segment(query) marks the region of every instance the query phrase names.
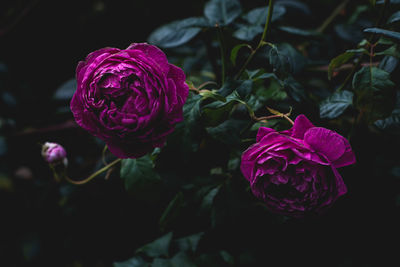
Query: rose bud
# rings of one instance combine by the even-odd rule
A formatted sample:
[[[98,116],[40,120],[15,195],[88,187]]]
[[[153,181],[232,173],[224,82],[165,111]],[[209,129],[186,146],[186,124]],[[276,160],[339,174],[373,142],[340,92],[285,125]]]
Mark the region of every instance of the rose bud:
[[[134,43],[124,50],[113,48],[104,48],[93,52],[87,56],[86,60],[79,63],[76,70],[77,88],[70,105],[71,110],[78,125],[93,135],[105,141],[110,151],[119,158],[135,158],[143,156],[157,147],[162,147],[168,135],[173,131],[176,124],[184,119],[182,109],[188,95],[189,86],[185,83],[185,74],[181,69],[169,63],[164,53],[156,47],[145,43]]]
[[[48,142],[47,142],[42,146],[42,150],[41,153],[46,162],[47,162],[52,165],[57,165],[61,163],[66,167],[68,163],[67,156],[67,154],[64,148],[60,145],[56,143]]]
[[[335,132],[321,127],[316,127],[303,115],[299,115],[296,119],[292,128],[286,131],[278,132],[273,129],[264,127],[259,128],[255,144],[249,147],[242,155],[241,170],[245,178],[250,182],[251,190],[256,197],[262,200],[271,211],[287,215],[300,216],[309,213],[322,211],[329,206],[340,196],[346,193],[347,189],[342,178],[337,169],[341,167],[355,163],[355,156],[348,141],[343,137]]]

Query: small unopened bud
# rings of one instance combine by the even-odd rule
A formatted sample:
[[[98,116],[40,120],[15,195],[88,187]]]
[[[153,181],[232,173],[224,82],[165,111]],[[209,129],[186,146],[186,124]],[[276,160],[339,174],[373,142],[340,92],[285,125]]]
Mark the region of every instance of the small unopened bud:
[[[41,150],[42,155],[46,162],[47,162],[52,165],[57,165],[61,163],[62,164],[66,167],[68,163],[67,156],[67,154],[64,148],[60,145],[56,143],[48,142],[46,142],[42,147],[42,152]]]

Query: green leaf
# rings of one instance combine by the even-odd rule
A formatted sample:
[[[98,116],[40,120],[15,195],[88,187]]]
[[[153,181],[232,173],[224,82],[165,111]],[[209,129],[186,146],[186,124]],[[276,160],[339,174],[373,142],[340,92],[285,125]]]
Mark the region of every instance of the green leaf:
[[[400,39],[400,32],[396,32],[383,29],[379,28],[366,28],[368,29],[364,29],[364,32],[374,33],[377,34],[381,34],[391,38]]]
[[[255,37],[263,32],[263,27],[259,25],[246,25],[240,24],[239,27],[239,29],[234,32],[233,35],[236,38],[240,40],[246,41],[250,41],[254,39]]]
[[[381,61],[379,65],[379,68],[384,70],[385,71],[389,73],[391,73],[395,70],[399,63],[399,60],[396,58],[392,56],[385,56]]]
[[[210,98],[224,102],[226,102],[226,98],[220,95],[216,92],[213,90],[202,89],[201,91],[200,89],[199,96],[200,94],[203,98],[204,99]]]
[[[239,135],[241,131],[248,123],[248,121],[240,120],[231,118],[214,127],[210,127],[206,128],[208,134],[215,139],[221,141],[221,142],[230,146],[236,146],[240,144],[241,140]]]
[[[70,101],[72,97],[76,90],[77,85],[76,79],[72,79],[68,80],[58,87],[53,96],[54,98],[54,99],[62,101]]]
[[[210,210],[213,204],[214,200],[216,196],[220,190],[221,189],[221,185],[218,186],[210,190],[204,197],[201,204],[201,210]]]
[[[306,96],[304,87],[291,76],[290,76],[284,80],[284,87],[287,93],[293,100],[297,102],[301,102],[306,101],[307,97]]]
[[[197,267],[185,252],[178,252],[173,258],[169,259],[157,258],[152,262],[151,267]]]
[[[380,52],[376,52],[375,55],[381,55],[392,56],[398,58],[400,58],[400,53],[397,49],[397,45],[394,45]]]
[[[265,5],[265,7],[256,8],[250,11],[245,15],[244,14],[243,19],[249,23],[251,25],[258,25],[263,27],[266,21],[269,7]],[[273,13],[271,19],[272,23],[273,22],[277,20],[283,16],[286,12],[286,10],[284,6],[279,5],[275,5],[273,9]]]
[[[197,150],[199,146],[199,142],[201,137],[201,130],[202,128],[200,122],[201,112],[200,105],[203,98],[199,95],[192,93],[190,93],[183,108],[183,112],[184,120],[182,123],[177,126],[177,128],[180,128],[183,132],[182,147],[181,147],[186,158],[187,153],[198,151]]]
[[[184,204],[184,197],[182,192],[179,192],[170,202],[167,207],[164,211],[160,218],[159,223],[160,229],[163,231],[170,222],[176,219]]]
[[[224,121],[228,118],[230,113],[232,109],[237,103],[236,101],[229,101],[223,102],[219,101],[215,101],[203,107],[203,109],[202,118],[207,126],[214,127],[218,125],[223,121]]]
[[[202,27],[208,25],[206,19],[199,17],[195,17],[189,18],[183,20],[175,21],[166,25],[162,26],[151,33],[148,39],[149,43],[159,46],[163,48],[169,48],[178,46],[186,43],[192,39],[200,32]]]
[[[400,21],[400,10],[396,12],[391,15],[387,21],[388,24],[393,23],[399,21]]]
[[[347,62],[352,58],[353,58],[355,54],[356,53],[347,51],[342,54],[332,59],[328,67],[328,77],[329,81],[332,77],[332,76],[334,69],[339,67]]]
[[[206,3],[204,10],[204,14],[206,18],[207,18],[211,25],[217,25],[224,26],[230,24],[240,15],[242,11],[240,3],[238,0],[211,0]]]
[[[398,108],[393,110],[392,114],[388,117],[384,119],[380,120],[378,120],[374,123],[376,127],[386,132],[398,134],[400,133],[400,108]]]
[[[339,116],[351,105],[352,105],[353,99],[353,93],[349,91],[343,90],[345,91],[336,92],[334,93],[329,97],[320,103],[320,117],[323,118],[333,119]]]
[[[238,53],[241,48],[246,47],[250,50],[252,50],[252,47],[250,45],[246,44],[240,44],[238,45],[237,45],[233,48],[231,52],[230,59],[233,65],[235,66],[236,64],[236,60]]]
[[[120,174],[121,178],[125,180],[125,188],[140,198],[145,197],[149,194],[148,198],[154,195],[149,193],[158,193],[154,191],[156,191],[161,184],[161,180],[159,175],[154,169],[154,164],[149,155],[142,156],[144,157],[133,159],[123,159],[121,163],[121,167]]]
[[[352,85],[355,91],[357,107],[367,112],[368,114],[367,121],[376,121],[377,119],[381,119],[388,116],[394,107],[395,91],[393,90],[394,84],[390,79],[390,73],[376,67],[363,67],[353,77]]]
[[[149,263],[145,262],[141,257],[137,256],[134,257],[126,261],[122,262],[117,262],[113,263],[113,267],[148,267],[150,266]]]
[[[195,234],[191,235],[178,239],[175,241],[180,251],[187,251],[196,252],[198,245],[199,241],[200,241],[204,234],[204,232],[202,232]]]
[[[372,4],[371,5],[375,6],[376,2],[376,0],[370,0],[368,1]]]
[[[251,80],[236,80],[228,79],[221,88],[217,91],[221,96],[226,97],[231,94],[233,93],[231,92],[237,91],[239,95],[243,98],[247,97],[250,92],[251,92],[252,88],[253,81]]]
[[[172,267],[198,267],[189,257],[185,252],[178,252],[170,261]]]
[[[269,52],[269,62],[273,67],[274,71],[280,78],[287,77],[290,73],[294,74],[300,72],[306,64],[306,58],[288,43],[282,43],[278,45],[271,48]]]
[[[319,34],[318,32],[311,30],[306,30],[293,27],[287,26],[279,26],[278,28],[283,31],[289,33],[293,34],[307,37],[314,36],[318,36]]]
[[[231,266],[235,265],[234,264],[234,257],[227,252],[228,251],[222,250],[221,249],[220,254],[221,256],[224,261],[225,262],[229,264]]]
[[[165,235],[157,239],[152,242],[145,245],[137,250],[136,253],[142,253],[149,257],[153,258],[163,256],[168,257],[169,253],[169,249],[172,239],[173,235],[171,231]]]
[[[264,29],[264,25],[266,21],[268,11],[268,7],[260,7],[262,8],[257,8],[250,11],[242,18],[248,23],[239,25],[239,29],[234,32],[233,36],[241,40],[250,41],[254,39],[257,35],[262,33]],[[275,5],[273,11],[271,21],[273,22],[278,19],[285,14],[286,10],[283,6]]]

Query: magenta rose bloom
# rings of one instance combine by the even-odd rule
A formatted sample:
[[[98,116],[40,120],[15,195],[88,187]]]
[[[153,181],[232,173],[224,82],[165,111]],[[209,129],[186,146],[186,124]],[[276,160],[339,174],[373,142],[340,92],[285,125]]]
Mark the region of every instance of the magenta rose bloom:
[[[173,131],[175,124],[183,120],[182,109],[188,94],[188,86],[185,82],[185,74],[181,69],[169,63],[164,53],[156,47],[145,43],[134,43],[124,50],[113,48],[104,48],[93,52],[87,56],[86,60],[79,63],[76,70],[77,89],[72,99],[70,106],[76,121],[79,125],[93,135],[105,141],[110,151],[119,158],[136,158],[142,156],[151,151],[156,147],[162,147],[166,140],[167,135]]]
[[[303,115],[299,115],[296,119],[292,128],[286,131],[278,132],[270,128],[260,127],[257,134],[256,143],[251,146],[242,154],[241,171],[250,184],[253,194],[264,202],[270,210],[283,214],[298,216],[311,212],[317,212],[330,205],[340,196],[346,193],[347,189],[337,169],[341,167],[355,163],[355,156],[348,141],[343,137],[335,132],[321,127],[316,127]]]

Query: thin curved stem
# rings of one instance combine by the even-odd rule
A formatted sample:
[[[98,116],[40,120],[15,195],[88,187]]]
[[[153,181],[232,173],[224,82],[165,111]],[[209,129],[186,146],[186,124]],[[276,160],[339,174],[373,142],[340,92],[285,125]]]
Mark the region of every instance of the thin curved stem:
[[[80,185],[85,184],[93,179],[100,174],[106,171],[112,167],[116,164],[120,162],[122,159],[118,158],[120,159],[117,159],[100,169],[85,179],[84,180],[76,181],[71,179],[65,174],[64,173],[64,178],[69,182],[76,185]]]
[[[259,42],[256,48],[253,50],[252,51],[247,59],[237,74],[236,73],[235,79],[238,79],[252,59],[258,50],[266,43],[265,40],[268,32],[272,17],[273,11],[274,2],[273,0],[269,0],[268,11],[266,21],[264,28],[263,33]]]
[[[225,81],[226,71],[226,61],[225,48],[225,44],[221,27],[217,24],[216,27],[218,31],[218,38],[220,45],[221,63],[222,67],[221,74],[221,85],[223,85]]]

